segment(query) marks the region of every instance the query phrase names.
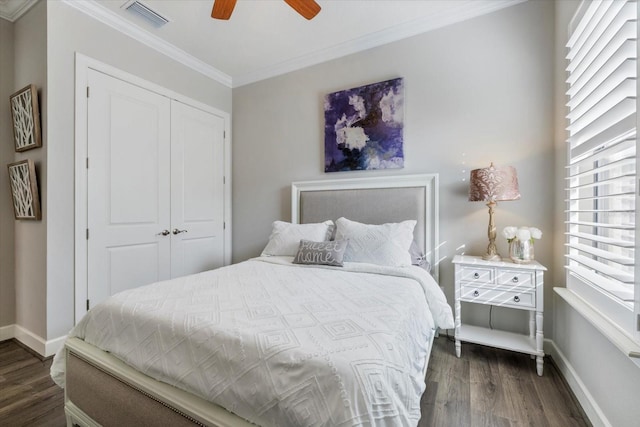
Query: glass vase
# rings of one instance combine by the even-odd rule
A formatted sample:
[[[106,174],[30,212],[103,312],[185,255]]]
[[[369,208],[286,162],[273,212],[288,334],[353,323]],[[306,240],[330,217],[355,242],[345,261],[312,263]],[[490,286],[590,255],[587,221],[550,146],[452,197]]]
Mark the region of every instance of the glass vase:
[[[525,240],[520,240],[514,237],[509,244],[509,257],[514,263],[523,264],[529,263],[534,260],[534,245],[531,239]]]

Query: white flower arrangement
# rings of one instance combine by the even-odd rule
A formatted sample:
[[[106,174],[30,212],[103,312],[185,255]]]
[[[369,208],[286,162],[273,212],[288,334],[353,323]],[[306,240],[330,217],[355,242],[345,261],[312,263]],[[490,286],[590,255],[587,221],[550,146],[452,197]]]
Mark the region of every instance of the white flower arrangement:
[[[530,240],[533,245],[533,239],[537,240],[542,238],[542,233],[540,229],[533,227],[528,227],[524,226],[520,227],[508,226],[504,228],[502,233],[506,240],[510,243],[515,239],[522,241]]]

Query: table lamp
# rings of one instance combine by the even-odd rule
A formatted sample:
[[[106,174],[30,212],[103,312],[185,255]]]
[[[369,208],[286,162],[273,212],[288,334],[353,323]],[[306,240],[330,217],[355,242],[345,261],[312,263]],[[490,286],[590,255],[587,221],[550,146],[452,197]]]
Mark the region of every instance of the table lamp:
[[[489,209],[489,219],[488,232],[489,244],[487,248],[487,252],[482,259],[497,261],[501,260],[500,256],[497,252],[495,241],[496,237],[496,227],[494,221],[494,210],[498,201],[508,201],[520,199],[519,189],[516,170],[513,166],[497,167],[492,163],[488,168],[484,168],[472,170],[470,174],[469,201],[485,201]]]

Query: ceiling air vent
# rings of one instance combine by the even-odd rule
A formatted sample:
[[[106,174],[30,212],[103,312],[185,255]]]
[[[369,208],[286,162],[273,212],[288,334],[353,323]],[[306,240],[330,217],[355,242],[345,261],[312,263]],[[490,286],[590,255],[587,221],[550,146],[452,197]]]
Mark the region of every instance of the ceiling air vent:
[[[157,12],[153,10],[148,6],[141,2],[137,0],[133,0],[125,3],[122,8],[127,10],[143,18],[152,24],[156,27],[160,27],[171,21]]]

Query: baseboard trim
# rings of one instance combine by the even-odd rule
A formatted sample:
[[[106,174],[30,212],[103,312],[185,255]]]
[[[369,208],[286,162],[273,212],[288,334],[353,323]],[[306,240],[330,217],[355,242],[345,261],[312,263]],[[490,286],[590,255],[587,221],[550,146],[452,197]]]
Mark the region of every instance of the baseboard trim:
[[[39,336],[17,324],[9,325],[8,326],[0,327],[0,341],[2,341],[14,338],[44,358],[52,356],[61,348],[63,347],[66,339],[66,336],[59,337],[52,340],[46,341]]]
[[[14,338],[16,339],[40,355],[46,357],[45,351],[46,343],[44,339],[19,325],[14,325]]]
[[[546,354],[552,357],[555,364],[574,394],[590,421],[594,427],[612,427],[612,426],[582,380],[569,361],[556,345],[554,341],[549,339],[545,339]]]

